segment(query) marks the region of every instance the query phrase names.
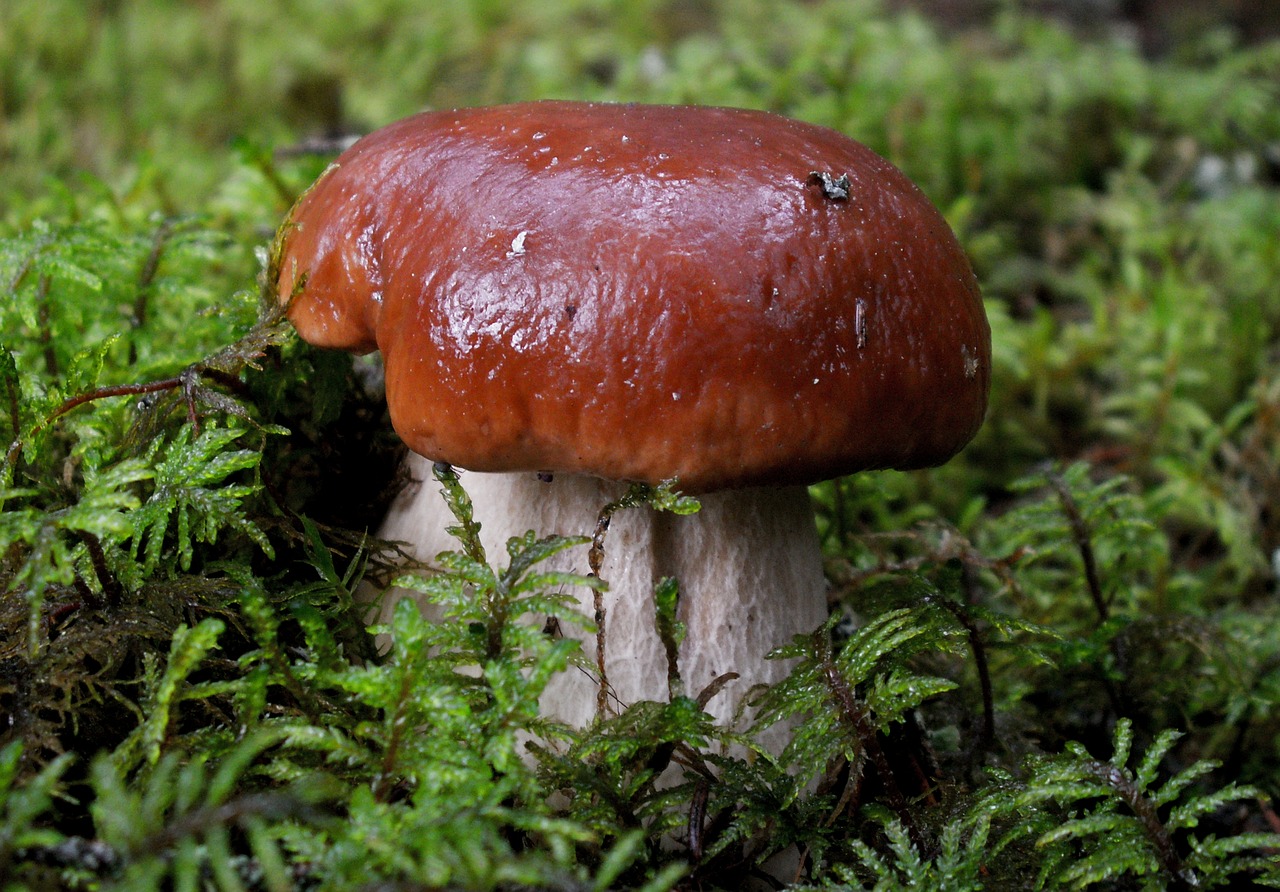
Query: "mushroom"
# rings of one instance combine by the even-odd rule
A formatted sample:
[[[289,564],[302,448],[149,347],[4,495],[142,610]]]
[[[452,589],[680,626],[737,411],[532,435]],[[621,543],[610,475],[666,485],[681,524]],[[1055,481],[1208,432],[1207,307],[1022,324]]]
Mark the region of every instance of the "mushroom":
[[[780,680],[789,667],[764,658],[771,649],[819,626],[829,614],[808,484],[865,469],[928,467],[945,462],[970,440],[983,420],[989,384],[990,332],[973,272],[943,217],[901,172],[864,146],[834,131],[765,113],[727,108],[593,104],[554,101],[423,113],[377,130],[345,152],[298,202],[282,230],[277,259],[279,293],[299,334],[314,345],[383,353],[390,418],[414,456],[413,475],[429,479],[429,462],[442,461],[472,471],[463,478],[491,554],[517,533],[590,533],[602,507],[631,483],[669,480],[701,499],[700,513],[679,517],[636,508],[616,515],[606,550],[606,674],[614,704],[667,696],[667,659],[654,625],[653,589],[662,576],[680,580],[679,618],[688,628],[677,659],[687,690],[695,695],[727,672],[740,676],[710,701],[709,712],[731,722],[751,686]],[[452,546],[443,529],[452,522],[433,486],[414,486],[401,494],[379,535],[409,542],[424,559]],[[580,727],[596,716],[596,679],[567,672],[544,695],[543,710]],[[585,569],[585,548],[566,557]]]

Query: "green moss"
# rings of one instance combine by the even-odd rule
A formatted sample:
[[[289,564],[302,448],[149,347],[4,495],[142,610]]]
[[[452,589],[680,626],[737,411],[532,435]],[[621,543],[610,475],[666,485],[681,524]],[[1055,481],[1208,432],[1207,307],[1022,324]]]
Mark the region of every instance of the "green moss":
[[[1157,62],[1119,39],[1086,39],[1006,5],[985,27],[949,38],[919,15],[889,15],[875,2],[499,0],[417,3],[46,3],[0,6],[0,147],[6,167],[0,243],[0,875],[12,888],[741,888],[780,852],[800,859],[786,879],[804,888],[1205,888],[1277,882],[1273,805],[1280,763],[1280,648],[1276,558],[1280,551],[1280,204],[1275,166],[1280,134],[1280,48],[1233,46],[1219,30]],[[586,730],[561,727],[537,713],[546,680],[583,663],[574,646],[541,634],[548,616],[573,623],[564,590],[601,581],[542,569],[542,560],[579,540],[522,536],[498,556],[480,548],[463,484],[440,468],[460,539],[439,574],[398,566],[370,536],[393,489],[400,448],[362,365],[296,342],[268,288],[272,232],[332,156],[308,141],[367,129],[427,105],[476,104],[544,96],[733,104],[772,109],[845,130],[894,160],[943,208],[975,262],[993,321],[994,385],[987,425],[966,452],[941,470],[863,475],[814,487],[836,620],[784,649],[798,668],[762,699],[761,723],[796,723],[794,742],[778,758],[713,726],[671,668],[671,702],[639,704]],[[432,625],[406,604],[391,614],[392,648],[381,655],[354,602],[359,581],[401,575],[449,617]],[[667,580],[658,621],[674,654],[678,580]],[[630,494],[668,511],[694,508],[666,490]]]

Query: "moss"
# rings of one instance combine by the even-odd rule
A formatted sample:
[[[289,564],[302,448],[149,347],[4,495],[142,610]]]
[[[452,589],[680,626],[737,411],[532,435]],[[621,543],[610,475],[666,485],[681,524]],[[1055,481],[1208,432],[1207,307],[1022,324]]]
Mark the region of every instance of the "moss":
[[[864,2],[439,3],[430,16],[396,0],[326,9],[298,0],[276,10],[237,0],[220,4],[9,4],[0,13],[6,200],[0,243],[0,712],[0,875],[17,888],[742,888],[782,852],[797,865],[784,879],[804,888],[1225,887],[1275,878],[1279,695],[1275,556],[1280,546],[1280,310],[1274,146],[1280,138],[1277,46],[1234,47],[1218,33],[1153,62],[1121,40],[1081,38],[1055,23],[1005,9],[985,28],[946,38],[927,21]],[[425,106],[538,96],[741,104],[770,108],[849,131],[900,164],[944,210],[975,262],[994,326],[994,388],[987,426],[966,453],[940,470],[858,476],[814,488],[836,619],[788,648],[799,668],[763,699],[762,722],[798,722],[793,745],[777,758],[713,727],[695,699],[638,705],[590,729],[565,729],[538,716],[537,696],[551,673],[581,670],[581,654],[542,633],[548,615],[569,623],[562,587],[600,583],[538,569],[567,539],[518,538],[504,556],[484,555],[468,532],[465,486],[446,484],[462,535],[442,573],[401,566],[370,536],[394,487],[399,450],[368,366],[297,344],[262,284],[274,227],[329,160],[334,138]],[[403,574],[451,617],[433,626],[405,605],[392,617],[394,648],[380,654],[353,601],[360,580]]]

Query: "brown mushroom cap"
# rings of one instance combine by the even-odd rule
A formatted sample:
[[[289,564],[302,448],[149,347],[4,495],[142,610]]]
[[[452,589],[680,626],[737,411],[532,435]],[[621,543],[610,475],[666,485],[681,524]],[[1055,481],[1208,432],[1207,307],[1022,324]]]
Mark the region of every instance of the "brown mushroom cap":
[[[864,146],[831,130],[764,113],[720,108],[541,102],[420,114],[378,130],[344,153],[294,208],[281,235],[278,289],[300,334],[312,344],[384,353],[389,410],[399,435],[419,454],[475,470],[548,470],[652,482],[676,476],[688,491],[778,483],[806,483],[869,468],[914,468],[942,463],[966,444],[982,422],[989,386],[990,334],[976,281],[958,242],[937,210],[902,173]]]

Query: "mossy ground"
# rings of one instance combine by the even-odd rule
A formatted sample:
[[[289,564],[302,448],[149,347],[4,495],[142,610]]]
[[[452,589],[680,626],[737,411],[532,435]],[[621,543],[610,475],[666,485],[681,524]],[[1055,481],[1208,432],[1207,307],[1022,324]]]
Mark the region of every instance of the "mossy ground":
[[[1226,888],[1279,882],[1280,638],[1280,43],[1242,44],[1227,27],[1174,35],[1158,59],[1107,27],[1075,30],[1007,5],[961,33],[866,0],[612,0],[147,3],[44,0],[0,7],[0,288],[0,507],[0,877],[8,888],[741,889],[771,854],[791,846],[802,855],[793,883],[811,888]],[[939,470],[857,476],[815,488],[836,620],[790,649],[800,668],[765,699],[765,720],[802,717],[804,730],[781,758],[728,759],[694,700],[642,705],[581,734],[546,723],[535,710],[541,684],[577,657],[538,631],[565,608],[557,593],[582,581],[537,570],[564,541],[517,540],[507,555],[483,555],[467,526],[466,497],[441,470],[461,531],[446,573],[415,582],[456,620],[433,627],[407,607],[394,614],[394,651],[379,658],[350,596],[358,578],[393,573],[366,537],[394,484],[398,448],[364,361],[305,348],[262,298],[258,282],[276,224],[344,138],[422,108],[542,97],[720,104],[765,108],[847,131],[897,163],[941,206],[974,261],[993,326],[994,385],[987,425],[963,455]],[[571,756],[524,756],[528,732],[566,741]],[[662,789],[654,780],[672,760],[688,766],[685,783]]]

